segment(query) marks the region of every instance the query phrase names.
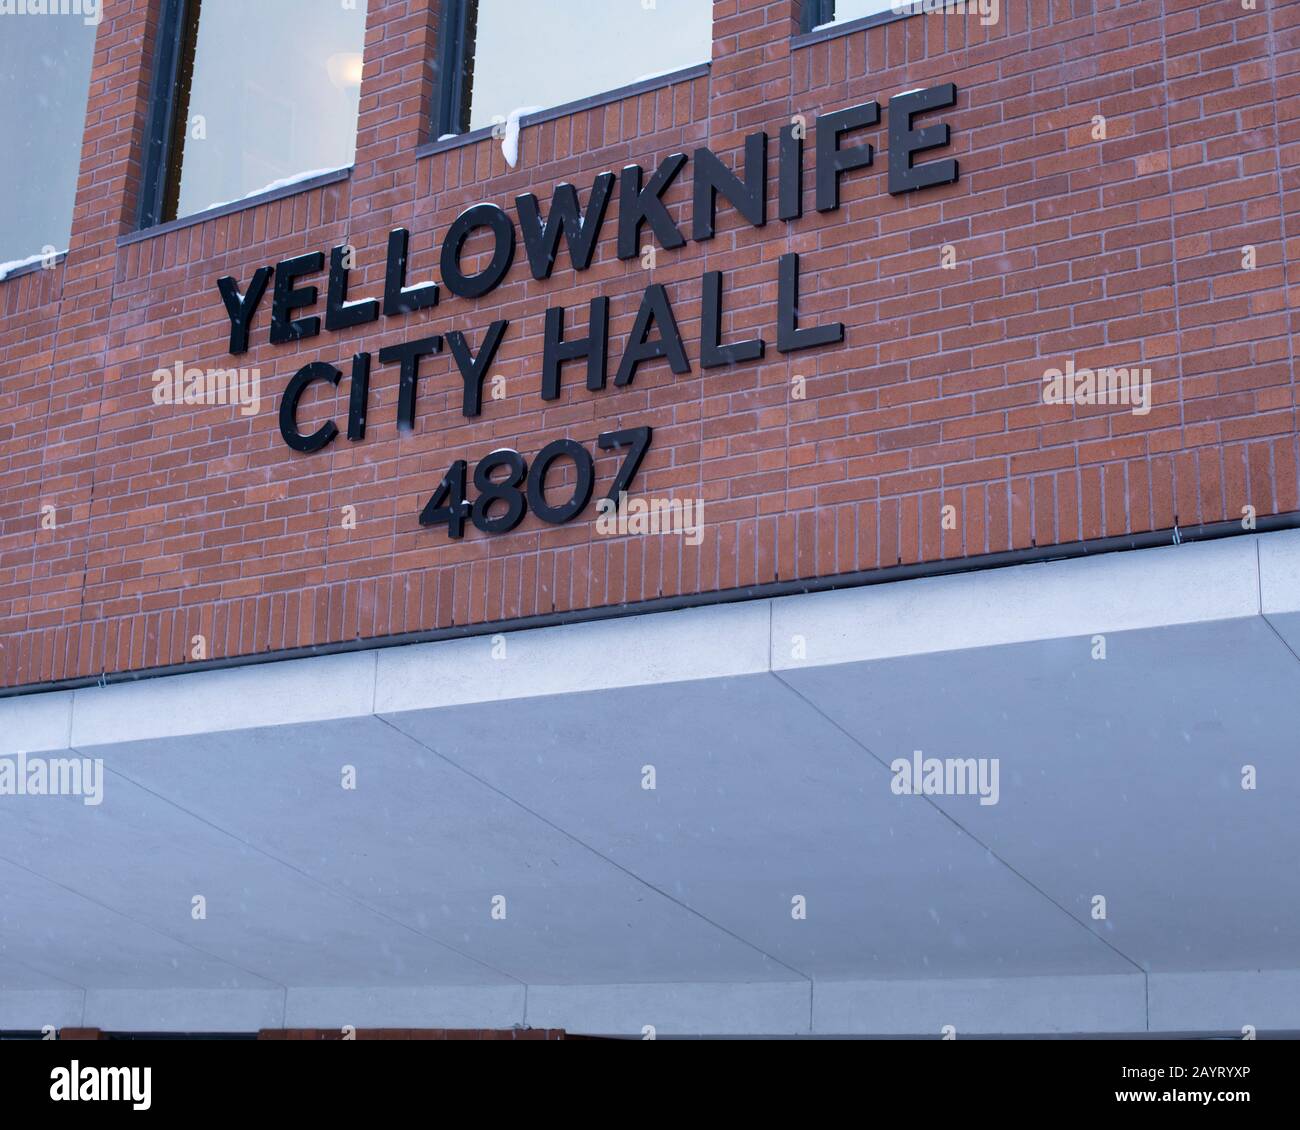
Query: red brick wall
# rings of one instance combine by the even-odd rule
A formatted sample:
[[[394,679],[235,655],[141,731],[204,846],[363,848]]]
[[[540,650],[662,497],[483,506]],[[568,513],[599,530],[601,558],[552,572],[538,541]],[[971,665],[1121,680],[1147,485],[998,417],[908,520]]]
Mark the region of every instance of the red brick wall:
[[[1240,518],[1298,510],[1294,369],[1300,288],[1300,3],[1260,0],[1252,13],[1235,0],[1004,0],[1000,25],[926,15],[795,47],[797,0],[717,0],[711,74],[524,130],[516,169],[490,140],[415,158],[428,135],[436,0],[370,0],[356,167],[348,180],[119,248],[134,223],[155,4],[108,0],[98,39],[70,255],[59,268],[0,282],[0,680],[9,685],[184,662],[200,633],[212,658],[561,611]],[[438,308],[280,347],[268,344],[270,293],[257,313],[249,354],[232,359],[216,278],[349,241],[358,251],[351,298],[381,295],[387,231],[407,226],[414,280],[435,274],[442,233],[465,207],[534,191],[547,209],[554,184],[572,180],[585,198],[596,173],[706,145],[731,163],[753,129],[770,134],[769,224],[757,230],[723,202],[715,240],[660,252],[654,272],[615,257],[616,193],[590,270],[575,273],[564,249],[550,281],[532,280],[521,243],[507,282],[477,302],[444,294]],[[706,498],[706,537],[697,549],[676,536],[596,537],[593,508],[561,528],[528,517],[512,534],[488,536],[469,526],[462,542],[417,525],[418,511],[451,462],[511,445],[527,456],[562,435],[592,446],[599,431],[645,423],[656,429],[636,490]],[[425,359],[415,432],[395,431],[396,366],[373,365],[367,438],[307,455],[289,451],[277,431],[278,397],[299,365],[325,359],[345,370],[337,395],[315,384],[303,404],[304,431],[333,416],[344,430],[351,354],[459,328],[476,348],[494,318],[511,321],[495,367],[509,392],[472,421],[460,416],[460,380],[448,353]],[[690,376],[644,364],[630,386],[589,393],[571,365],[560,401],[539,398],[543,311],[563,304],[576,319],[594,295],[611,297],[611,374],[648,281],[667,286],[693,364]],[[803,219],[776,220],[776,132],[786,121],[880,100],[876,166],[844,177],[840,211],[814,212],[809,144]],[[951,80],[959,90],[949,151],[962,165],[958,183],[895,198],[886,192],[888,96]],[[1041,374],[1071,358],[1154,369],[1154,410],[1043,405]],[[179,361],[199,367],[258,366],[267,400],[255,418],[223,406],[156,408],[149,374]],[[800,253],[803,321],[843,320],[846,341],[799,354],[776,353],[776,259]],[[764,361],[701,371],[698,345],[701,274],[725,271],[726,335],[766,337]],[[689,237],[690,166],[668,194],[670,209]],[[622,457],[597,459],[598,496]],[[940,270],[941,245],[957,248],[956,270]],[[1257,247],[1257,270],[1240,269],[1244,244]],[[1107,117],[1108,140],[1092,140],[1093,115]],[[357,529],[342,529],[342,506],[356,506]],[[943,506],[956,507],[957,529],[941,529]],[[807,378],[806,400],[791,397],[792,377]],[[58,528],[40,528],[48,504]]]

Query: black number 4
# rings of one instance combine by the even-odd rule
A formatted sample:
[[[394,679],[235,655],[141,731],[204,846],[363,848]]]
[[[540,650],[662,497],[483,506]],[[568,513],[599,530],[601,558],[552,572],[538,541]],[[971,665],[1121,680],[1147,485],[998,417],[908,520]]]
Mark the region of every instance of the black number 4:
[[[462,537],[466,520],[473,508],[465,498],[467,463],[462,459],[454,462],[421,512],[419,521],[422,526],[436,526],[445,523],[449,538],[458,539]]]

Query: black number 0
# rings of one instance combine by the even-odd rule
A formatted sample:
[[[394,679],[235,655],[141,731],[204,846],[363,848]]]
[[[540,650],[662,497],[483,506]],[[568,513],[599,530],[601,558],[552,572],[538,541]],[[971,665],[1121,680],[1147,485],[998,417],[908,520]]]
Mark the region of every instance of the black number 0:
[[[582,445],[570,439],[558,439],[546,445],[535,458],[527,483],[527,503],[535,513],[546,522],[557,525],[569,521],[585,508],[590,499],[594,484],[594,467],[592,457]],[[545,495],[547,473],[552,463],[566,455],[575,464],[576,478],[572,496],[560,506],[551,506],[547,501]]]

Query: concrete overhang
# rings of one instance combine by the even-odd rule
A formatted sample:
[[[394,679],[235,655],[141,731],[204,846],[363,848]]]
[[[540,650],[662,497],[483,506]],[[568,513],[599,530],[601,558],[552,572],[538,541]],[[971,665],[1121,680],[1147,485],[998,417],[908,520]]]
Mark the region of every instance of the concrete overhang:
[[[76,797],[0,796],[0,1030],[70,1025],[142,1030],[243,1030],[265,1027],[561,1027],[587,1033],[885,1035],[1212,1032],[1300,1029],[1300,533],[1277,533],[868,587],[240,667],[0,700],[0,752],[103,760],[102,804]],[[892,762],[922,758],[998,759],[997,804],[975,795],[898,795]]]

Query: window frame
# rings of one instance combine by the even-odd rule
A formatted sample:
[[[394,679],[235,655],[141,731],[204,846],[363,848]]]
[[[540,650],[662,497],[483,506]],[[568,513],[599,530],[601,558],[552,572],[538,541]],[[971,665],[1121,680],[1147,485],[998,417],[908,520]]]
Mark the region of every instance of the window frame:
[[[806,34],[822,24],[826,23],[834,18],[835,0],[804,0],[801,11],[801,31]]]
[[[135,230],[118,239],[119,247],[155,232],[173,230],[349,178],[353,166],[326,171],[308,179],[234,200],[199,212],[162,218],[170,212],[176,212],[180,189],[180,168],[174,163],[178,154],[183,155],[184,134],[188,119],[190,82],[185,84],[185,94],[179,95],[180,80],[193,70],[203,0],[155,0],[161,6],[153,51],[153,65],[148,98],[147,121],[140,161],[141,178]]]
[[[140,231],[162,224],[168,193],[179,191],[179,185],[172,187],[171,165],[176,146],[176,122],[184,121],[187,113],[177,116],[177,81],[180,75],[187,27],[191,26],[190,13],[194,13],[196,25],[201,0],[195,0],[191,10],[191,0],[162,0],[154,48],[154,65],[149,98],[149,113],[142,157],[142,177],[137,221]],[[193,49],[191,44],[189,66],[193,66]]]
[[[910,11],[895,11],[892,7],[879,12],[834,23],[836,0],[803,0],[800,19],[800,32],[795,38],[795,47],[802,46],[907,18],[918,13]]]
[[[432,140],[436,141],[450,135],[469,134],[467,114],[468,107],[463,105],[465,81],[472,73],[474,56],[472,50],[467,53],[467,30],[470,8],[478,0],[442,0],[437,35],[437,73],[432,120],[434,130]]]
[[[428,121],[432,130],[428,141],[418,148],[418,155],[425,156],[467,141],[490,136],[495,127],[487,124],[470,130],[468,112],[473,107],[463,105],[466,80],[472,81],[476,64],[475,50],[477,34],[467,35],[471,7],[477,13],[478,0],[440,0],[435,59],[435,84]],[[519,119],[521,127],[536,124],[582,110],[609,104],[641,93],[688,80],[710,72],[713,60],[709,58],[674,70],[631,81],[572,100],[541,108]]]
[[[88,34],[89,53],[86,59],[84,98],[68,103],[68,111],[78,111],[75,117],[68,117],[68,154],[75,157],[70,163],[70,179],[71,193],[68,211],[52,212],[49,218],[61,229],[66,216],[67,232],[57,243],[50,237],[55,233],[38,220],[36,238],[44,240],[40,250],[24,257],[29,261],[0,273],[0,284],[42,270],[58,267],[68,259],[76,222],[76,214],[83,163],[89,105],[94,93],[94,71],[99,42],[100,23],[96,23]],[[45,184],[57,180],[67,187],[69,180],[49,175],[51,170],[41,168],[39,156],[34,162],[24,163],[20,166],[24,174],[32,174]],[[5,262],[5,256],[14,253],[0,246],[0,262]],[[20,71],[14,77],[23,83],[28,76]],[[69,73],[64,79],[80,85],[80,81]],[[47,144],[52,131],[47,128],[42,135]],[[56,248],[52,255],[45,255],[45,247]],[[30,243],[14,244],[15,252]],[[16,16],[23,14],[21,10],[9,13]],[[67,244],[59,250],[58,243]]]

